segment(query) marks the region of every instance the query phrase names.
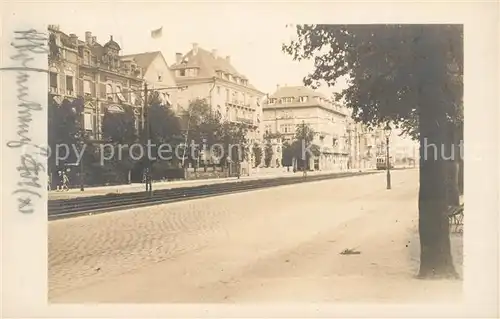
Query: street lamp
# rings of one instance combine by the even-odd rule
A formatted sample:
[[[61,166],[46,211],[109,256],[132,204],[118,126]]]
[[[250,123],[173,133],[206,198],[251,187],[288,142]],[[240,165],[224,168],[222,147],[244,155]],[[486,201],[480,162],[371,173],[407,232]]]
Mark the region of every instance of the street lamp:
[[[391,128],[389,125],[389,123],[388,122],[385,128],[384,127],[384,132],[386,139],[386,162],[387,182],[387,189],[391,189],[391,184],[390,167],[390,163],[389,144],[389,138],[391,134]]]

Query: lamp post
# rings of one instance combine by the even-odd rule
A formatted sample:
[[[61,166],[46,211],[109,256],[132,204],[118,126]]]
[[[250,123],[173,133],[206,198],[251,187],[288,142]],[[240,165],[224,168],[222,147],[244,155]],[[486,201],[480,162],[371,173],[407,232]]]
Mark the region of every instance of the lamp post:
[[[387,182],[387,189],[391,189],[391,184],[390,165],[391,165],[390,160],[389,138],[391,134],[391,128],[387,122],[386,128],[385,126],[384,131],[386,139],[386,162]]]

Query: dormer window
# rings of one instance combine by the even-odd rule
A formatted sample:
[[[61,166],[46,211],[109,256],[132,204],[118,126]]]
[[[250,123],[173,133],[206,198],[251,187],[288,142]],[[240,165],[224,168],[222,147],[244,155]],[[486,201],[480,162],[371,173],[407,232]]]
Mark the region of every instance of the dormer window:
[[[292,103],[294,98],[292,97],[284,97],[286,98],[282,98],[281,101],[281,102],[285,104],[290,103]]]
[[[268,100],[268,104],[273,105],[271,104],[275,104],[277,99],[275,98],[271,98]]]
[[[303,103],[307,102],[308,101],[308,97],[306,96],[301,96],[299,99],[300,102]]]

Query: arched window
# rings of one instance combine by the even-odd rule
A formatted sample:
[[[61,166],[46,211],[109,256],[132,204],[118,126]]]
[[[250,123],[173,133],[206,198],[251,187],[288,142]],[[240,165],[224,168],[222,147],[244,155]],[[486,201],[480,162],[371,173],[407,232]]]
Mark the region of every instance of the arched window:
[[[58,78],[59,74],[59,70],[55,67],[51,67],[49,70],[49,78],[50,92],[53,93],[57,94],[58,92],[59,82]]]
[[[107,84],[106,87],[106,96],[108,101],[114,101],[114,98],[113,89],[111,84]]]

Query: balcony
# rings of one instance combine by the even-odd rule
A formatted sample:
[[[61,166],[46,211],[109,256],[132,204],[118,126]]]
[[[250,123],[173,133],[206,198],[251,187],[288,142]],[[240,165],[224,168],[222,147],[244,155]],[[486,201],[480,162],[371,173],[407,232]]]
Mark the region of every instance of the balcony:
[[[236,121],[239,122],[250,125],[254,125],[254,123],[252,119],[250,119],[242,117],[236,117]]]
[[[58,88],[56,87],[49,87],[49,92],[52,94],[58,94],[59,92]]]

